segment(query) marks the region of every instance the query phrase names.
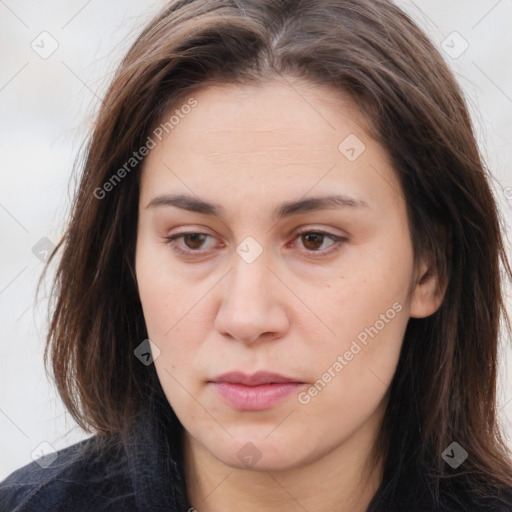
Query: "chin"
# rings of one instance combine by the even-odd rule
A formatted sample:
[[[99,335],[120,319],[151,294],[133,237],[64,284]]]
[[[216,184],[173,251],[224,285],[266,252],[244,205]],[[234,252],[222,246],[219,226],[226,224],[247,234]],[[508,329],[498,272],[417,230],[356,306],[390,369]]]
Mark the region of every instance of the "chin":
[[[258,471],[275,471],[288,470],[308,463],[310,459],[314,459],[314,453],[307,451],[308,447],[301,445],[302,451],[297,452],[297,443],[290,440],[287,444],[277,437],[272,439],[247,435],[237,437],[223,443],[212,443],[212,446],[205,445],[212,455],[225,465],[238,469]]]

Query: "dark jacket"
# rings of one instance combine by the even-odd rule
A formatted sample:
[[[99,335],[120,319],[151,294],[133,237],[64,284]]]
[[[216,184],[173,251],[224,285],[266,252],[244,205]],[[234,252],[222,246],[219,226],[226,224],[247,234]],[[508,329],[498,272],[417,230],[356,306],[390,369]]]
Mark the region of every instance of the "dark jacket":
[[[36,461],[17,470],[0,483],[0,512],[58,512],[62,511],[81,512],[143,512],[194,512],[187,500],[181,446],[182,427],[174,416],[171,422],[148,420],[146,416],[134,422],[132,429],[122,436],[100,437],[96,435],[57,452],[58,458],[45,469]],[[370,510],[377,512],[491,511],[496,512],[511,512],[512,508],[501,501],[489,499],[484,506],[469,502],[437,508],[433,504],[429,491],[419,476],[411,472],[402,481],[398,491],[391,495],[385,492],[390,483],[384,480]]]

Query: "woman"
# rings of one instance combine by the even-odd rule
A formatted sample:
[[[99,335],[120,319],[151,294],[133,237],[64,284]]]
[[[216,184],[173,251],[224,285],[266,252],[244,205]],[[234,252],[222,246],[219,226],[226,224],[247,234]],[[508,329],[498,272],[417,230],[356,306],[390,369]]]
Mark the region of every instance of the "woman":
[[[512,274],[504,251],[496,206],[460,89],[436,49],[404,13],[386,0],[252,1],[173,1],[141,34],[122,62],[99,111],[67,232],[51,257],[63,249],[53,292],[56,300],[45,352],[65,405],[91,438],[61,451],[53,464],[33,463],[11,474],[0,486],[3,510],[196,510],[421,511],[512,510],[512,463],[496,419],[497,340],[500,318],[505,318],[501,283]]]

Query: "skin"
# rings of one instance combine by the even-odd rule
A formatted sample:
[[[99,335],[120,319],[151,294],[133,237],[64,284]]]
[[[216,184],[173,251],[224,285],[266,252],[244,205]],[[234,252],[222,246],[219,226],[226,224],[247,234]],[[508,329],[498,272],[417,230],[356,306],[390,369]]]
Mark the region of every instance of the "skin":
[[[136,256],[136,275],[149,338],[161,351],[154,364],[167,398],[184,427],[183,443],[189,502],[200,512],[237,512],[243,502],[245,511],[365,511],[382,478],[382,462],[368,459],[384,414],[387,392],[397,364],[408,318],[432,315],[441,303],[435,273],[420,257],[415,263],[403,195],[385,150],[368,136],[362,117],[338,91],[304,83],[275,80],[256,86],[213,85],[194,95],[198,103],[150,152],[144,163],[141,185]],[[297,392],[275,406],[259,411],[241,411],[225,403],[208,380],[228,371],[239,370],[249,374],[265,369],[299,379],[304,393],[330,368],[334,377],[306,404],[299,402]],[[276,221],[271,212],[280,203],[335,193],[363,200],[367,207],[344,206],[301,213]],[[171,206],[147,207],[152,199],[160,194],[185,194],[224,206],[222,218]],[[371,326],[396,303],[402,308],[338,373],[331,367],[364,329]],[[351,133],[365,144],[365,150],[352,162],[337,147]],[[263,252],[250,264],[235,250],[249,235],[258,242]],[[178,238],[174,244],[197,254],[185,256],[175,251],[165,237],[185,232],[206,234],[205,239]],[[319,230],[345,237],[342,244],[330,239],[295,235],[299,228],[315,233]],[[250,465],[236,454],[246,446],[261,457]]]

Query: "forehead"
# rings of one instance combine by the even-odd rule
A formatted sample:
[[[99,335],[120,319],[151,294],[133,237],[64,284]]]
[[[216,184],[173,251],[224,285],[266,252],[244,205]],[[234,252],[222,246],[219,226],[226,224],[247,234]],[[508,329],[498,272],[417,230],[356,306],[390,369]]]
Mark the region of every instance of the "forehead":
[[[339,93],[331,89],[298,82],[289,82],[275,80],[258,85],[222,85],[208,87],[193,95],[198,104],[173,127],[168,142],[170,147],[193,147],[196,153],[228,157],[234,152],[254,152],[275,155],[293,150],[300,153],[311,152],[320,154],[330,149],[336,149],[341,135],[347,130],[358,131],[361,135],[365,131],[360,127],[362,119],[353,106]],[[174,109],[181,109],[179,104]]]
[[[384,149],[369,137],[364,127],[364,121],[355,108],[341,93],[330,88],[294,82],[273,81],[259,85],[232,85],[210,86],[194,94],[196,105],[179,116],[179,122],[175,123],[151,151],[144,162],[141,195],[146,196],[162,192],[163,188],[183,187],[198,193],[211,193],[218,197],[225,196],[227,191],[235,194],[243,190],[266,195],[283,194],[285,188],[296,195],[305,195],[309,189],[346,193],[357,193],[362,188],[380,187],[383,175],[388,186],[395,178]],[[357,159],[345,151],[354,145]],[[180,112],[180,105],[175,105],[164,121],[174,112]],[[367,190],[367,198],[373,193]]]

